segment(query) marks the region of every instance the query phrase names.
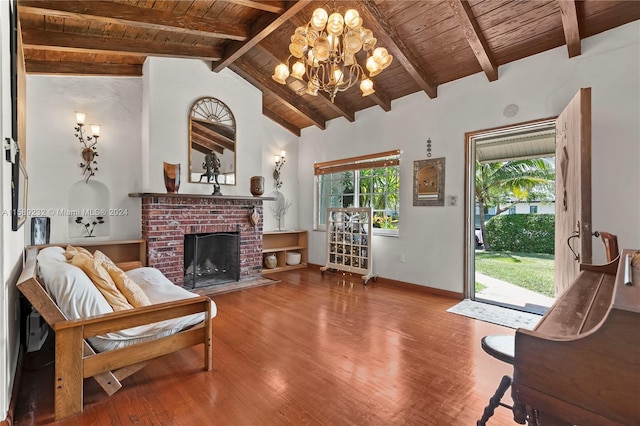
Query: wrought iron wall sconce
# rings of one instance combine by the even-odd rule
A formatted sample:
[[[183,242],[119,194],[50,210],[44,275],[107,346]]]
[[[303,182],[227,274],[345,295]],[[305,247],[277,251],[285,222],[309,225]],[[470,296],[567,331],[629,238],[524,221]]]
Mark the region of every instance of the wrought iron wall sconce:
[[[275,155],[275,166],[273,174],[275,181],[276,190],[280,190],[282,183],[280,171],[286,160],[285,159],[286,151],[282,150],[280,155]]]
[[[98,170],[96,157],[98,156],[97,145],[98,139],[100,135],[100,126],[95,124],[90,124],[92,136],[85,136],[84,121],[85,123],[86,114],[81,112],[76,112],[76,121],[75,134],[82,146],[82,150],[81,154],[84,161],[78,165],[83,169],[83,176],[86,176],[85,180],[86,184],[92,176],[94,176],[96,171]]]

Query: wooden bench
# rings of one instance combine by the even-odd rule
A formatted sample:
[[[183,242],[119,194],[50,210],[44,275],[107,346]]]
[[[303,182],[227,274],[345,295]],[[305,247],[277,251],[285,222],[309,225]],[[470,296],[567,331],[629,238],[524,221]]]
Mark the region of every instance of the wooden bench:
[[[147,361],[178,350],[204,343],[204,370],[212,369],[211,324],[212,314],[211,301],[203,296],[131,309],[79,320],[69,320],[57,306],[38,279],[37,256],[39,250],[45,246],[31,246],[26,248],[26,262],[17,285],[19,290],[39,313],[55,333],[55,421],[83,412],[83,379],[93,377],[110,396],[122,387],[120,381],[144,367]],[[196,326],[165,337],[97,354],[85,339],[107,333],[197,313],[205,313],[205,321]],[[100,250],[125,269],[146,265],[146,245],[144,239],[131,241],[107,242],[91,244],[73,244],[92,250]]]

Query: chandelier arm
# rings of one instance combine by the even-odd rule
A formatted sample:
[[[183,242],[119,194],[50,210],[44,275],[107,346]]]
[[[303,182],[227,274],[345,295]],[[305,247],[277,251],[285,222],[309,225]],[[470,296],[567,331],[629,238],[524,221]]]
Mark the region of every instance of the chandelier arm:
[[[356,63],[350,66],[349,67],[349,78],[347,82],[343,85],[341,85],[338,91],[344,91],[348,89],[358,82],[361,78],[362,71],[362,67]],[[353,69],[357,70],[354,73]]]

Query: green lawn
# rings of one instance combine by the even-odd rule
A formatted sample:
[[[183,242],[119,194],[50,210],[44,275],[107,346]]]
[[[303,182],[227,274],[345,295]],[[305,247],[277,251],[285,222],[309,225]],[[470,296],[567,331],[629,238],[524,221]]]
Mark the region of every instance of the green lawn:
[[[484,274],[539,293],[550,297],[554,297],[554,256],[549,254],[527,253],[503,252],[488,252],[476,251],[475,256],[476,260],[475,265],[476,271]]]

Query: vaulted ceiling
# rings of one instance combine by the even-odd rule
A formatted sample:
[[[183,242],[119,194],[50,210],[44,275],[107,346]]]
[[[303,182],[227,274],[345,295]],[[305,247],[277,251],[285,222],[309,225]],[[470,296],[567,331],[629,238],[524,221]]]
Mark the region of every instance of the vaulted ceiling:
[[[103,1],[19,0],[18,5],[26,72],[32,74],[142,76],[142,65],[148,56],[176,57],[210,61],[213,73],[228,67],[263,92],[263,114],[299,136],[301,128],[315,126],[324,129],[327,121],[339,117],[354,121],[356,112],[376,105],[386,111],[390,110],[392,100],[423,90],[429,98],[437,98],[439,85],[480,72],[486,74],[486,85],[500,78],[499,66],[566,44],[567,59],[581,55],[581,40],[640,18],[640,2],[615,0],[374,0],[335,1],[335,6],[342,9],[355,8],[378,40],[378,45],[386,47],[394,59],[390,67],[374,77],[375,93],[364,98],[357,86],[338,94],[333,104],[323,93],[316,97],[303,94],[307,86],[290,76],[285,87],[271,78],[276,65],[287,58],[289,41],[297,26],[306,24],[315,8],[333,4],[327,1],[181,0],[121,0]]]

